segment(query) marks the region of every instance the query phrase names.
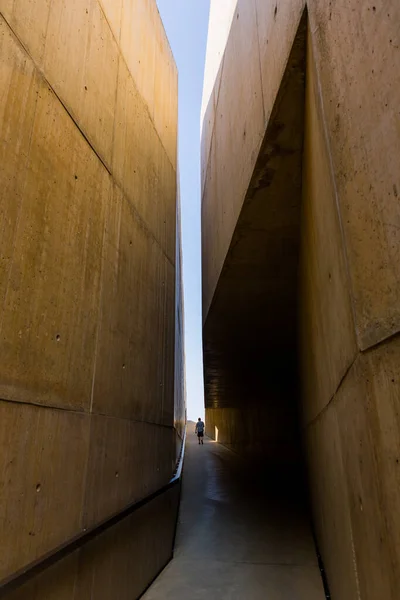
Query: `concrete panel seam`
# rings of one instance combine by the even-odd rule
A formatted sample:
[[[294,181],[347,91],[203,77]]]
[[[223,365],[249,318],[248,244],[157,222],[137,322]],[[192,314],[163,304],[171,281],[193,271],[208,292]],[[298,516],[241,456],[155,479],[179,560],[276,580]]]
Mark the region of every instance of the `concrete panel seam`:
[[[263,80],[261,64],[261,57],[260,40],[259,31],[258,18],[257,3],[255,2],[254,1],[255,11],[256,22],[257,38],[258,53],[259,65],[260,74],[261,88],[262,106],[263,112],[263,116],[264,124],[266,119],[265,110],[264,92],[263,87]]]
[[[102,255],[99,279],[99,287],[98,310],[98,315],[101,316],[103,307],[103,289],[104,281],[105,247],[105,240],[109,214],[107,217],[104,221],[102,243]],[[90,400],[89,413],[92,413],[94,398],[94,392],[96,376],[96,371],[98,355],[98,346],[102,325],[102,319],[99,318],[96,328],[96,332],[94,348],[93,373],[92,378],[91,395]],[[112,186],[111,185],[109,193],[111,196],[112,190]]]
[[[142,100],[152,124],[157,137],[166,155],[167,159],[175,173],[176,171],[171,161],[164,145],[161,139],[158,131],[155,125],[147,102],[137,87],[136,82],[122,53],[119,42],[120,40],[116,38],[112,27],[106,14],[101,1],[97,0],[101,11],[108,26],[112,36],[116,43],[119,51],[119,60],[123,61],[134,83],[136,90],[140,96]],[[165,29],[160,16],[160,20],[162,24],[165,36],[168,42],[168,45],[173,57],[173,55],[165,30]],[[118,89],[118,75],[117,77],[117,91]],[[157,7],[157,11],[159,15],[159,13]]]
[[[109,175],[112,181],[121,191],[125,198],[126,195],[124,191],[115,179],[113,173],[92,144],[68,108],[52,86],[42,71],[38,66],[23,43],[1,11],[0,10],[0,15],[15,38],[31,61],[39,75],[57,99],[77,129],[105,169]],[[151,230],[146,222],[134,206],[129,202],[137,218],[155,242],[168,262],[174,267],[175,265],[174,260],[167,255],[152,231]],[[163,145],[160,140],[164,152],[174,172],[176,172],[167,154]],[[154,130],[156,131],[152,120],[151,120]],[[156,132],[158,140],[159,138],[158,132]],[[148,111],[147,103],[146,105],[146,110]],[[121,54],[119,59],[121,59]]]
[[[221,77],[219,78],[218,89],[217,89],[216,106],[217,106],[219,102],[220,88],[221,90],[222,81],[222,77],[224,68],[225,60],[225,51],[224,54],[222,58],[220,70],[221,70]]]
[[[119,184],[112,177],[112,182],[118,189],[122,194],[123,198],[127,203],[129,207],[132,211],[134,217],[138,220],[139,224],[145,232],[153,241],[159,249],[161,253],[170,265],[175,269],[175,258],[171,258],[162,247],[160,243],[150,228],[147,223],[140,214],[137,209],[130,200],[127,195]]]
[[[0,398],[0,403],[5,403],[14,405],[20,405],[29,407],[33,407],[43,409],[47,409],[51,411],[58,411],[67,413],[71,414],[82,415],[90,416],[88,412],[83,410],[50,405],[48,404],[43,404],[33,401],[26,401],[15,399],[17,400],[13,400],[6,398]]]
[[[125,421],[131,423],[143,424],[152,426],[161,427],[167,429],[174,430],[174,425],[171,425],[155,421],[141,420],[122,417],[106,414],[108,413],[99,412],[97,413],[93,413],[88,416],[97,416],[106,418],[112,420],[121,421]]]
[[[116,129],[116,119],[117,105],[119,88],[121,63],[122,54],[121,52],[118,60],[118,64],[116,82],[115,92],[114,99],[114,105],[115,109],[113,126],[112,133],[112,141],[111,145],[112,151],[111,156],[111,160],[113,163],[115,145]],[[109,27],[113,36],[113,31],[103,11],[104,15]],[[100,9],[103,10],[101,3],[100,4]],[[137,90],[139,94],[141,93]],[[150,120],[151,124],[153,122]]]
[[[349,529],[351,545],[352,558],[356,587],[357,596],[357,600],[361,600],[361,596],[359,578],[356,557],[354,539],[352,522],[350,518],[349,523]],[[337,394],[341,385],[357,359],[360,354],[358,352],[357,355],[352,363],[346,372],[341,381],[336,392],[332,397],[328,404],[309,424],[310,425],[314,424],[318,417],[324,413],[326,408],[331,404]],[[344,493],[347,507],[350,505],[348,494],[348,488],[347,481],[345,478],[344,483]],[[341,441],[339,439],[339,458],[342,470],[344,470]],[[316,533],[315,534],[315,538],[318,540]],[[337,418],[336,413],[335,415],[335,421]],[[328,578],[328,585],[329,583],[329,576]]]
[[[201,182],[202,187],[201,192],[201,205],[203,202],[205,190],[205,183],[209,169],[211,153],[212,144],[213,142],[216,124],[216,116],[218,104],[223,72],[225,57],[225,51],[221,61],[220,68],[217,75],[217,81],[218,79],[219,72],[221,72],[221,76],[219,78],[219,83],[217,91],[217,96],[214,103],[213,93],[210,97],[209,103],[207,106],[206,111],[207,112],[209,104],[213,102],[214,106],[214,119],[211,131],[210,145],[206,159],[206,170],[204,176],[204,181]],[[204,121],[203,120],[201,135],[201,139],[205,134]]]
[[[358,350],[354,358],[346,369],[340,380],[338,385],[335,391],[329,400],[316,416],[311,419],[305,426],[304,429],[306,429],[313,424],[324,414],[335,399],[338,393],[348,374],[361,354]]]
[[[174,60],[176,66],[176,62],[174,54],[171,46],[169,40],[164,24],[164,23],[159,11],[157,1],[155,0],[151,0],[156,9],[163,32],[168,45],[168,47]]]
[[[211,153],[212,143],[213,145],[215,134],[215,122],[212,129],[212,131],[210,145],[210,150],[208,156],[205,174],[204,175],[205,181],[207,178],[207,176],[209,172],[210,167]],[[201,204],[202,206],[203,202],[205,194],[205,185],[203,185],[203,187],[201,195]]]
[[[335,201],[338,218],[339,226],[343,247],[344,259],[349,291],[354,330],[358,345],[360,346],[359,336],[358,336],[356,312],[354,305],[354,295],[348,257],[347,246],[343,224],[339,201],[339,198],[335,174],[333,159],[330,141],[325,114],[325,108],[322,91],[320,78],[317,66],[314,61],[315,72],[322,119],[322,123],[330,169],[333,188],[335,197]],[[313,52],[314,56],[318,56],[318,52],[313,41],[313,36],[318,27],[313,29],[310,26],[311,36],[311,42],[313,46]],[[306,3],[306,8],[309,20],[309,13]]]
[[[119,49],[120,36],[117,38],[114,34],[114,32],[106,12],[103,5],[103,1],[101,0],[97,0],[100,10],[101,11],[114,39],[117,43]],[[121,26],[122,15],[122,11],[121,9],[120,26]]]
[[[132,423],[142,424],[160,427],[171,430],[175,429],[174,425],[166,424],[161,422],[144,420],[120,417],[101,412],[97,413],[92,413],[82,410],[75,410],[72,408],[68,408],[46,404],[42,404],[35,402],[30,402],[18,400],[12,400],[5,398],[0,398],[0,404],[2,403],[14,405],[26,406],[31,408],[33,407],[41,409],[45,409],[51,411],[55,411],[77,415],[87,416],[92,421],[91,417],[96,416],[104,417],[108,419],[112,419]]]
[[[54,89],[42,70],[35,61],[27,48],[3,13],[0,10],[0,15],[25,53],[29,58],[37,71],[43,80],[58,100],[80,133],[97,157],[112,178],[113,177],[111,170],[92,144],[73,116],[69,109]]]
[[[200,117],[200,123],[203,122],[210,100],[214,93],[215,87],[228,40],[230,35],[235,14],[238,8],[239,0],[223,0],[219,3],[212,0],[209,3],[209,10],[207,32],[207,38],[202,93]],[[219,64],[217,58],[220,57]]]
[[[349,529],[351,544],[353,567],[355,577],[357,597],[357,600],[361,600],[361,594],[357,563],[355,547],[353,529],[353,525],[351,517],[349,520]],[[347,478],[344,478],[344,484],[346,501],[346,505],[350,506],[349,492],[348,487]],[[339,436],[339,450],[341,466],[343,473],[345,472],[343,461],[342,450],[342,442]],[[357,359],[359,355],[357,355],[353,363],[354,364]],[[347,375],[347,372],[343,379],[344,380]],[[352,364],[348,371],[349,372],[352,366]],[[335,417],[337,420],[337,412]]]

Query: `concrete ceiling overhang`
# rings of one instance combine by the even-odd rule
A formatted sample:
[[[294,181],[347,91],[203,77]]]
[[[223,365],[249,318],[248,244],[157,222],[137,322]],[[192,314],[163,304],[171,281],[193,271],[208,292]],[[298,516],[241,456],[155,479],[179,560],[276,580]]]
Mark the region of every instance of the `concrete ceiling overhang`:
[[[265,135],[241,211],[205,323],[203,335],[205,384],[205,400],[207,408],[241,407],[265,402],[267,390],[270,399],[281,396],[282,382],[293,390],[295,382],[297,339],[297,278],[299,255],[300,216],[302,185],[302,157],[304,126],[305,68],[306,52],[306,15],[303,15],[272,112],[266,127]]]

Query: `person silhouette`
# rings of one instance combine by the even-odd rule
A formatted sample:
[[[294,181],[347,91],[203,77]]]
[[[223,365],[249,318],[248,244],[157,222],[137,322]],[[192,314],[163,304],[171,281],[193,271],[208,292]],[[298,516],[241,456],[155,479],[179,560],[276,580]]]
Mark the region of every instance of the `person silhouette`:
[[[204,431],[205,427],[204,423],[199,416],[197,423],[196,422],[195,432],[197,435],[199,444],[203,444]]]

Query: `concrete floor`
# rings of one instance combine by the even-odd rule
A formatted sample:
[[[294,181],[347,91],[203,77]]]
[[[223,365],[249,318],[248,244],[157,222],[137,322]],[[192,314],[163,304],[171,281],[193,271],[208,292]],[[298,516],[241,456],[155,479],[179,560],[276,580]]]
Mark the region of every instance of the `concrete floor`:
[[[308,523],[303,511],[288,490],[280,499],[270,493],[277,486],[259,485],[241,460],[234,453],[205,437],[204,446],[199,446],[189,423],[186,448],[181,506],[174,558],[144,595],[145,600],[325,600],[324,593],[313,542]]]

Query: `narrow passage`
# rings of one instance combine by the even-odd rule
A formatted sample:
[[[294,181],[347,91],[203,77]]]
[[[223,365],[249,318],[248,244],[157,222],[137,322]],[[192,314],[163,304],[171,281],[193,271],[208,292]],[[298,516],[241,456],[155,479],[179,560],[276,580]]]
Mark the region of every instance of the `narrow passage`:
[[[188,423],[181,506],[174,558],[153,584],[144,596],[144,600],[325,600],[314,544],[307,519],[298,502],[287,493],[281,498],[275,485],[265,475],[261,485],[259,481],[260,474],[251,473],[246,463],[231,451],[205,437],[203,446],[199,446],[194,433],[194,423]]]

